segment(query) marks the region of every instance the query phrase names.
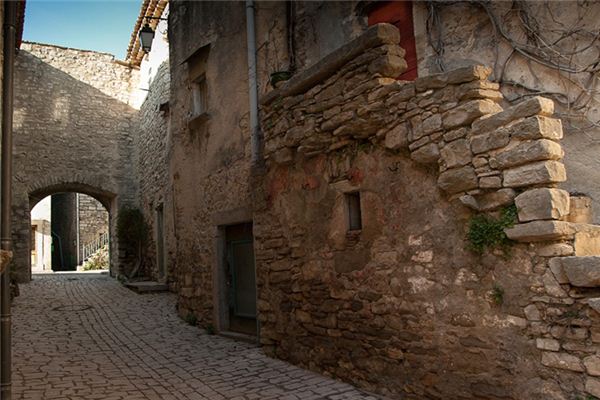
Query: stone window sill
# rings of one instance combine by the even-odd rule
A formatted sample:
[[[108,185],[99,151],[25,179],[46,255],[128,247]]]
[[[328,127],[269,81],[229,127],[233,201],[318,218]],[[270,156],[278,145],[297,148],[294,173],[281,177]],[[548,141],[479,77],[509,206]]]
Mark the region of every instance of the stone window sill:
[[[209,119],[210,115],[206,112],[193,116],[191,116],[188,120],[188,127],[191,129],[196,129],[202,126]]]

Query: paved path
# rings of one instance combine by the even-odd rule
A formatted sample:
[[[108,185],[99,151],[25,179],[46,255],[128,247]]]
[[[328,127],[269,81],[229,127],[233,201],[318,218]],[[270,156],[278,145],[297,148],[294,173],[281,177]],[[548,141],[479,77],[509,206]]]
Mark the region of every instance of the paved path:
[[[187,325],[175,315],[175,296],[168,293],[137,295],[106,275],[74,274],[70,275],[35,276],[33,282],[21,286],[21,296],[15,299],[13,311],[13,399],[84,399],[121,400],[150,399],[269,400],[327,399],[332,400],[355,399],[377,399],[352,387],[264,356],[257,347],[224,338],[205,334],[198,328]]]

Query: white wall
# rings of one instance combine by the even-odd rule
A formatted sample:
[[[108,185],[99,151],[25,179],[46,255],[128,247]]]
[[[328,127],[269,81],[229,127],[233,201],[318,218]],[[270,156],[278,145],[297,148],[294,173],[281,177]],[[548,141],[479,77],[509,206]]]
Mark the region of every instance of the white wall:
[[[139,109],[148,95],[148,90],[161,64],[169,58],[169,45],[167,35],[168,24],[166,20],[159,22],[155,31],[155,35],[150,53],[145,55],[140,66],[139,85],[134,95],[135,99],[134,103],[134,107]],[[168,18],[169,11],[167,6],[163,12],[161,18]]]

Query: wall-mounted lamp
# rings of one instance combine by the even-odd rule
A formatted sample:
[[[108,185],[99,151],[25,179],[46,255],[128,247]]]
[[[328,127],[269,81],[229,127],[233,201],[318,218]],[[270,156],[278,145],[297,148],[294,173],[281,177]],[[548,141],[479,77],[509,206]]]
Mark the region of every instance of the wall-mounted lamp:
[[[151,50],[152,42],[155,35],[154,31],[149,25],[147,21],[141,30],[140,28],[139,35],[140,41],[142,49],[148,54]],[[151,19],[160,20],[168,20],[165,18],[146,16],[145,19],[147,20]]]

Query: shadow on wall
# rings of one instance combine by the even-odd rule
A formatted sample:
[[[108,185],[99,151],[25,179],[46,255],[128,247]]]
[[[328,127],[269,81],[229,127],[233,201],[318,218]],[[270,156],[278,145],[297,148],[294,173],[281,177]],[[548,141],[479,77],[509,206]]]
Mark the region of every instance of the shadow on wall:
[[[80,80],[74,76],[82,77],[106,91],[114,87],[114,96],[118,96],[121,85],[116,79],[130,79],[125,67],[99,58],[95,65],[86,65],[88,58],[82,58],[80,64],[65,56],[65,72],[49,64],[39,57],[27,51],[21,51],[17,58],[15,76],[15,105],[14,126],[15,136],[14,219],[13,223],[14,257],[13,267],[19,281],[27,281],[30,277],[30,223],[29,219],[30,199],[60,191],[71,190],[89,194],[99,199],[108,210],[118,210],[121,206],[133,203],[135,188],[133,177],[132,127],[137,111],[127,104]],[[111,251],[113,267],[117,265],[118,251]],[[50,58],[53,63],[61,63],[60,54]],[[115,215],[111,215],[111,233],[114,227]],[[111,247],[115,250],[116,238],[111,237]],[[103,76],[101,70],[108,71]]]

